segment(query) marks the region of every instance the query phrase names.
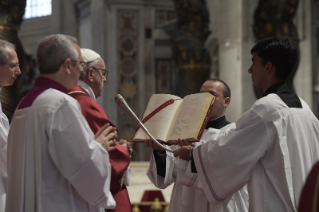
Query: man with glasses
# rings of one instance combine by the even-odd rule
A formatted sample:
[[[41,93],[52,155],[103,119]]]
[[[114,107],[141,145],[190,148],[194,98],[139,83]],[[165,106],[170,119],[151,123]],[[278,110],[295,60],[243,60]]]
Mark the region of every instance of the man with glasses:
[[[112,126],[106,125],[95,135],[91,131],[87,122],[83,116],[78,102],[67,94],[67,90],[77,85],[78,79],[83,71],[82,65],[82,55],[76,39],[70,36],[58,34],[48,36],[41,40],[37,49],[37,62],[41,76],[36,80],[35,84],[21,101],[13,116],[8,136],[8,180],[6,206],[5,212],[33,212],[38,211],[55,212],[59,211],[78,212],[102,212],[106,208],[114,208],[116,204],[110,192],[110,170],[109,155],[114,149],[117,133]],[[16,64],[19,61],[11,61]]]
[[[248,195],[246,187],[243,188],[231,195],[220,204],[218,205],[214,205],[208,202],[201,184],[196,174],[190,172],[191,164],[192,163],[177,159],[172,152],[167,152],[156,145],[151,139],[145,141],[146,145],[151,147],[154,149],[153,154],[151,157],[150,166],[147,172],[148,177],[156,187],[163,189],[174,183],[174,186],[169,206],[169,212],[191,212],[195,211],[212,212],[223,212],[238,211],[243,212],[248,211]],[[226,119],[225,114],[226,109],[230,103],[231,92],[228,86],[224,81],[214,78],[207,80],[202,86],[200,90],[201,93],[207,92],[210,93],[216,97],[212,113],[211,114],[201,141],[196,144],[197,145],[205,140],[205,138],[211,134],[211,132],[218,131],[224,127],[230,129],[234,127],[234,124],[230,124]],[[191,149],[193,147],[186,142],[183,147]],[[173,145],[168,147],[173,150],[179,147]]]
[[[104,61],[100,56],[100,55],[92,50],[83,48],[81,49],[84,65],[84,71],[81,75],[77,86],[69,90],[68,94],[75,98],[80,104],[83,116],[85,117],[91,129],[95,134],[101,127],[107,123],[115,127],[115,126],[108,118],[103,109],[96,101],[97,97],[101,96],[104,84],[107,80],[108,70],[106,70]],[[120,140],[116,146],[115,150],[110,153],[110,162],[112,167],[111,174],[111,192],[117,204],[116,208],[113,210],[108,210],[106,211],[127,212],[131,211],[131,206],[126,186],[129,186],[129,180],[130,168],[129,170],[130,157],[132,150],[130,143],[125,140]]]
[[[11,43],[4,40],[0,39],[0,92],[3,87],[12,85],[17,78],[17,76],[21,74],[21,71],[19,67],[19,61],[15,50],[15,46]],[[9,124],[8,119],[2,111],[1,102],[0,103],[0,211],[4,211],[5,205],[6,192],[5,188],[7,179],[7,137],[9,129]]]

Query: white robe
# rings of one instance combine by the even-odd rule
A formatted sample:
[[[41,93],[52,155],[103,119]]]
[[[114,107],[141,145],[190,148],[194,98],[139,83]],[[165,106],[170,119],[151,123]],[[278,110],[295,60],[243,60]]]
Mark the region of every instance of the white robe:
[[[206,196],[211,203],[217,204],[225,198],[246,184],[248,185],[249,199],[249,211],[265,212],[284,211],[297,211],[297,207],[302,187],[309,172],[314,163],[319,160],[319,122],[305,102],[301,100],[303,108],[290,108],[275,94],[271,94],[256,101],[252,108],[243,115],[236,123],[236,128],[229,131],[227,134],[217,137],[216,141],[210,141],[194,148],[193,153],[194,159],[199,177],[204,189]]]
[[[9,128],[9,124],[8,120],[6,116],[2,111],[2,107],[0,102],[0,212],[4,211],[5,210],[6,192],[7,172],[7,139]],[[1,92],[1,87],[0,90]]]
[[[8,137],[8,188],[6,210],[8,212],[88,212],[104,211],[104,208],[115,208],[115,202],[110,192],[110,183],[111,169],[108,152],[98,143],[94,140],[94,136],[88,124],[82,115],[80,107],[76,100],[66,94],[54,89],[48,89],[38,96],[33,103],[31,107],[20,109],[15,112],[11,125]]]
[[[166,152],[166,173],[165,178],[158,175],[154,155],[151,156],[150,166],[147,172],[148,177],[156,187],[163,189],[174,183],[174,185],[169,205],[169,212],[193,212],[197,211],[204,212],[243,212],[248,211],[248,195],[246,187],[244,187],[234,194],[229,196],[229,198],[219,205],[214,205],[209,203],[206,197],[200,182],[196,175],[198,174],[191,173],[190,166],[190,162],[184,161],[174,157],[173,153]],[[207,132],[213,129],[209,129],[204,132],[201,142],[205,142],[206,135],[212,134]],[[168,148],[174,149],[179,148],[178,146],[171,146]],[[233,124],[225,126],[231,128]],[[214,129],[216,131],[220,130]]]

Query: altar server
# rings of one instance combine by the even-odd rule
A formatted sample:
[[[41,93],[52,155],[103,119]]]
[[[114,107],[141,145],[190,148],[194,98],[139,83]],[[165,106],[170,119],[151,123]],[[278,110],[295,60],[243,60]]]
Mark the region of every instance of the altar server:
[[[196,174],[191,172],[191,163],[184,160],[180,160],[175,157],[173,153],[163,150],[150,140],[148,140],[144,143],[154,149],[147,174],[149,178],[156,187],[163,189],[174,183],[174,185],[169,206],[169,212],[192,212],[196,211],[209,212],[244,212],[248,210],[248,196],[247,189],[244,185],[239,191],[232,195],[229,195],[228,198],[218,205],[211,204],[206,197],[202,187],[202,185]],[[202,86],[200,92],[206,92],[210,93],[216,97],[213,110],[210,116],[210,121],[206,124],[206,129],[200,142],[206,142],[211,135],[215,134],[211,132],[219,131],[222,128],[226,127],[227,129],[235,127],[227,121],[225,115],[225,111],[230,102],[231,93],[227,84],[221,80],[213,78],[206,81]],[[179,147],[174,145],[167,147],[173,150]],[[192,149],[191,145],[184,144],[184,148]]]
[[[190,152],[195,163],[197,172],[203,186],[206,196],[211,203],[218,204],[247,183],[249,194],[249,211],[267,212],[280,211],[297,211],[301,190],[308,174],[312,167],[319,159],[319,122],[306,103],[287,87],[285,81],[296,65],[298,54],[297,50],[293,43],[283,36],[263,39],[252,48],[252,64],[248,71],[252,76],[253,83],[263,91],[263,97],[256,101],[252,106],[236,123],[236,127],[223,134],[217,134],[208,141],[190,150],[183,147],[176,151],[175,155],[186,160],[190,159]]]
[[[83,63],[81,53],[76,39],[70,36],[57,34],[46,37],[40,41],[37,51],[37,61],[40,72],[40,76],[34,86],[22,100],[14,114],[8,137],[8,189],[6,205],[6,212],[55,212],[59,211],[78,212],[102,212],[106,208],[115,208],[115,203],[110,191],[110,173],[109,152],[114,150],[115,141],[117,134],[111,126],[105,126],[94,136],[88,124],[82,115],[78,102],[67,94],[67,90],[75,86],[83,69]]]

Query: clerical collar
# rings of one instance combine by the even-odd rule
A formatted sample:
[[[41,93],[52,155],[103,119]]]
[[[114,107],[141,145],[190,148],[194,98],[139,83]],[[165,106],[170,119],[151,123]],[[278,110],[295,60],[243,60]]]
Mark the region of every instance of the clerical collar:
[[[51,89],[55,89],[59,91],[67,94],[67,92],[66,88],[59,83],[51,79],[43,77],[39,77],[36,81],[34,85],[31,89],[21,101],[19,104],[18,109],[22,109],[28,107],[30,107],[36,98],[42,93],[48,89],[53,88]]]
[[[85,83],[84,81],[80,80],[78,81],[78,85],[84,89],[89,95],[89,96],[95,100],[96,100],[95,94],[94,93],[90,86]]]
[[[263,97],[267,96],[267,95],[272,93],[277,94],[286,105],[290,108],[302,108],[302,106],[301,102],[299,98],[295,93],[291,91],[285,83],[286,82],[280,82],[271,86],[264,92]]]
[[[52,88],[60,91],[67,94],[67,89],[59,83],[51,79],[44,77],[39,77],[36,81],[34,85],[36,87],[41,87],[45,89],[47,89]]]
[[[206,126],[205,129],[212,128],[219,129],[229,124],[230,122],[227,121],[225,115],[224,115],[220,117],[209,121]]]

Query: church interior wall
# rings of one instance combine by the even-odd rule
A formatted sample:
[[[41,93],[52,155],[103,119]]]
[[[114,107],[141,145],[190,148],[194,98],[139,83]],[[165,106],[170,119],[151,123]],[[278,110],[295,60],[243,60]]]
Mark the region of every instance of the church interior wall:
[[[295,22],[298,31],[300,52],[300,60],[298,69],[294,79],[294,84],[296,92],[312,109],[313,107],[313,84],[312,80],[313,76],[312,71],[312,34],[311,9],[311,0],[305,0],[299,2],[299,7],[296,15]]]
[[[111,120],[122,128],[122,136],[129,138],[134,134],[134,121],[123,111],[117,106],[113,99],[115,95],[125,90],[129,91],[127,95],[131,96],[130,105],[139,117],[142,116],[148,100],[153,93],[174,93],[174,77],[178,76],[178,71],[175,66],[171,49],[170,37],[167,32],[168,22],[174,19],[174,9],[173,2],[169,0],[157,1],[133,0],[135,1],[121,0],[108,1],[100,0],[91,1],[87,0],[75,0],[71,1],[55,0],[52,4],[52,15],[43,17],[28,19],[23,22],[20,31],[20,38],[27,53],[35,57],[37,44],[40,39],[52,33],[60,33],[72,35],[77,37],[81,47],[92,48],[105,59],[106,66],[110,71],[104,91],[98,101],[105,110]],[[256,99],[250,74],[247,73],[251,63],[250,50],[256,41],[252,31],[253,15],[258,2],[254,0],[229,1],[219,0],[206,1],[210,14],[210,22],[209,26],[211,33],[207,40],[206,45],[213,59],[211,77],[217,76],[228,84],[232,91],[232,102],[226,112],[227,118],[231,121],[236,121],[253,103]],[[319,6],[311,0],[301,1],[296,16],[296,22],[300,39],[300,48],[302,54],[298,71],[294,81],[297,93],[310,105],[314,105],[314,112],[318,113],[319,92],[313,92],[313,84],[319,84],[318,65],[318,56],[315,39],[319,22],[308,9],[314,4],[313,10]],[[144,146],[140,145],[139,153],[135,156],[134,160],[147,160],[149,153],[144,154]],[[132,44],[134,48],[126,52],[126,56],[121,58],[123,51],[119,49],[123,44],[127,47]],[[120,27],[125,22],[132,24],[132,29]],[[125,66],[127,73],[123,73],[124,64],[134,64],[131,66]]]
[[[311,15],[312,13],[311,20],[312,25],[311,28],[311,43],[312,57],[311,55],[312,63],[311,61],[312,69],[312,73],[313,79],[312,77],[313,93],[313,110],[317,116],[318,118],[319,110],[319,29],[319,2],[317,1],[312,1],[311,4]]]

